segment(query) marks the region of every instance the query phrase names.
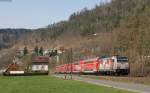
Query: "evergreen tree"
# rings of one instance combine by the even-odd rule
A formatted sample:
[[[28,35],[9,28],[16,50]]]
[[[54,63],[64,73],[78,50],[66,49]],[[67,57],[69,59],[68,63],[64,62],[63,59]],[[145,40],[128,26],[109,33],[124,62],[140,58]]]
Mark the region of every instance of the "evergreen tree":
[[[38,47],[37,45],[34,49],[35,56],[36,54],[38,57],[39,51]]]
[[[24,56],[28,54],[28,50],[27,47],[24,47],[24,48],[23,52]]]
[[[39,51],[39,55],[43,56],[43,47],[40,47]]]

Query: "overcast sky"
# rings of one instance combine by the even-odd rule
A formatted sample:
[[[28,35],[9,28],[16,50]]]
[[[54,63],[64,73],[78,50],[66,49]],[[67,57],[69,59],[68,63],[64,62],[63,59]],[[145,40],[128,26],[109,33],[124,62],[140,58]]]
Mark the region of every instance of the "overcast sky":
[[[4,0],[0,0],[0,28],[39,28],[44,27],[55,22],[58,22],[62,20],[67,20],[72,13],[75,12],[79,11],[86,7],[86,8],[90,9],[95,7],[94,6],[97,4],[101,4],[99,3],[107,0],[13,0],[10,2],[4,2]]]

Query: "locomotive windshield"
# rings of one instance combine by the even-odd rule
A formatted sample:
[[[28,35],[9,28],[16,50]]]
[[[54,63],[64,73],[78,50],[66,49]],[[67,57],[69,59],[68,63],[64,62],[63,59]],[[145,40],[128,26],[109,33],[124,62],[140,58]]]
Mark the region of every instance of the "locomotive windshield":
[[[128,57],[125,57],[117,56],[117,62],[128,62]]]

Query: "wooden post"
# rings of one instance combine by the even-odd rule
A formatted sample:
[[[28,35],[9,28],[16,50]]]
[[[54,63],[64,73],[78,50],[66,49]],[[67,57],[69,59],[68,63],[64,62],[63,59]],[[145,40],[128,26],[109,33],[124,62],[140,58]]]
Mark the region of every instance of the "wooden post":
[[[142,76],[144,76],[144,56],[142,54],[141,58],[142,66]]]
[[[67,62],[66,70],[65,75],[65,79],[67,79],[67,75],[68,73],[66,72],[69,72],[69,70],[70,69],[70,73],[69,73],[70,75],[70,79],[74,78],[73,77],[72,73],[73,75],[72,71],[73,67],[72,68],[73,58],[72,48],[70,48],[70,50],[69,48],[67,52],[66,50],[65,61],[66,62]],[[69,65],[71,67],[69,68]]]
[[[72,49],[71,47],[70,53],[70,57],[71,69],[71,74],[70,72],[71,76],[71,80],[72,78],[72,71],[73,67],[72,69],[73,57]]]
[[[66,68],[66,71],[65,71],[65,79],[67,79],[67,71],[68,71],[68,60],[67,60],[68,57],[67,57],[67,53],[65,53],[65,56],[63,61],[67,62],[67,65],[66,65],[67,66]],[[67,52],[67,51],[66,51]]]

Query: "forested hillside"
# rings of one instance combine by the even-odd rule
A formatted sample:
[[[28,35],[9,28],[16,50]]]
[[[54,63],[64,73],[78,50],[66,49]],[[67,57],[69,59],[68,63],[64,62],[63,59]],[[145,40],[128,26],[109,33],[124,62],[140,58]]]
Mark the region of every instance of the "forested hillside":
[[[140,39],[143,36],[148,33],[149,27],[149,9],[150,1],[148,0],[112,0],[112,2],[110,3],[106,3],[98,5],[93,9],[91,10],[87,10],[86,8],[79,12],[73,13],[68,20],[69,21],[64,21],[50,25],[47,28],[39,29],[33,32],[32,37],[33,38],[34,38],[36,42],[51,40],[56,40],[60,38],[73,38],[77,36],[82,38],[90,36],[96,34],[108,33],[115,34],[115,38],[112,39],[114,39],[118,41],[118,42],[119,43],[115,42],[118,45],[114,47],[121,47],[121,45],[119,45],[125,38],[125,41],[130,41],[126,39],[132,39],[137,38],[136,40]],[[124,50],[127,48],[128,44],[126,44],[126,47],[124,46],[123,49]],[[145,38],[144,40],[149,37],[143,37]],[[119,42],[118,40],[122,39]],[[124,42],[122,43],[127,43],[125,42]],[[138,36],[141,35],[142,35],[142,36]],[[134,36],[135,34],[135,38]]]
[[[150,13],[150,1],[148,0],[112,0],[112,2],[98,5],[93,9],[91,10],[87,10],[86,8],[79,12],[73,13],[68,20],[69,21],[64,21],[50,25],[47,28],[39,29],[33,32],[30,37],[34,38],[33,42],[34,41],[37,43],[42,41],[45,42],[55,40],[58,42],[67,42],[68,38],[76,41],[77,37],[79,37],[83,39],[87,37],[91,38],[92,36],[97,35],[96,38],[100,38],[102,34],[103,38],[105,36],[110,40],[112,44],[109,49],[111,49],[115,52],[126,52],[130,49],[134,49],[133,48],[137,50],[138,54],[148,54],[149,50],[149,40],[149,25],[150,21],[149,17]],[[97,41],[104,46],[103,41],[103,39]],[[29,44],[31,40],[27,40]],[[105,43],[108,42],[107,39]]]
[[[149,70],[150,65],[149,61],[150,47],[150,36],[149,38],[150,32],[150,18],[149,20],[150,12],[150,1],[148,0],[113,0],[109,3],[106,3],[98,5],[93,9],[91,10],[86,9],[86,8],[79,12],[73,13],[68,20],[69,21],[64,21],[50,25],[46,28],[42,29],[39,29],[32,34],[30,34],[32,38],[29,39],[31,40],[26,41],[26,44],[30,43],[32,40],[32,44],[38,45],[44,45],[42,44],[43,42],[45,46],[57,46],[74,47],[82,49],[85,53],[78,53],[78,55],[85,56],[90,56],[111,55],[125,55],[129,57],[130,58],[131,72],[136,75],[146,74],[150,73],[150,68]],[[34,37],[34,42],[33,40]]]
[[[13,45],[17,43],[18,40],[19,42],[19,39],[25,35],[25,34],[30,32],[32,30],[24,29],[0,29],[0,50],[4,48],[9,48],[13,46]]]

